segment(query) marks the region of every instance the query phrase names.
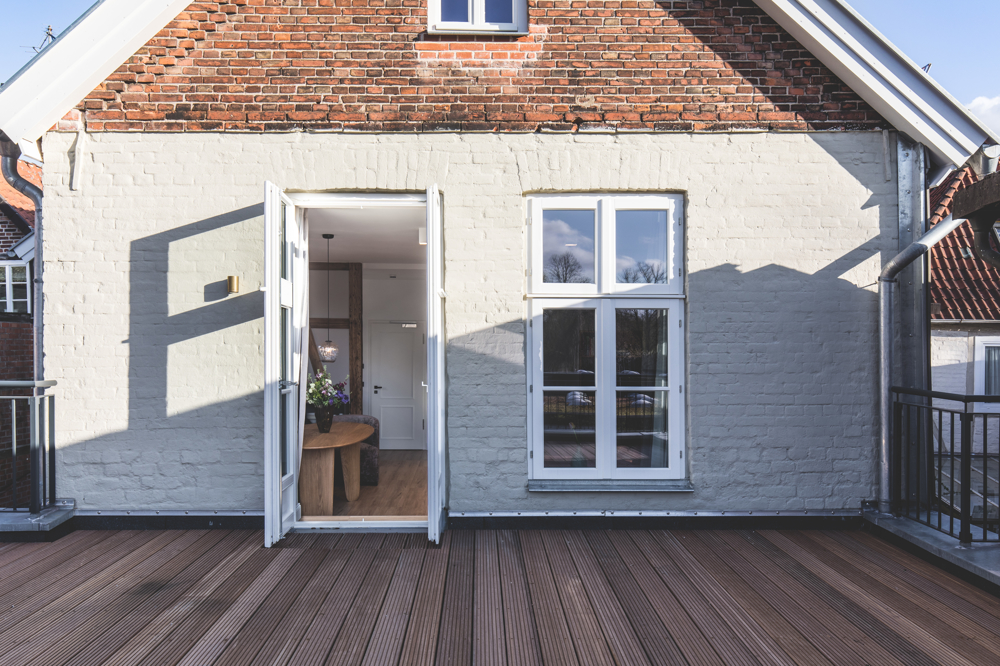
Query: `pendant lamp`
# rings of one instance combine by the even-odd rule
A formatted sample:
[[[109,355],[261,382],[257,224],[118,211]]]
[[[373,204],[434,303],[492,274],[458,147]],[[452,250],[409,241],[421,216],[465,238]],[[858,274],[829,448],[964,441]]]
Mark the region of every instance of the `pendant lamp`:
[[[337,345],[329,339],[330,335],[329,329],[327,329],[327,340],[322,344],[318,346],[318,351],[320,358],[323,363],[331,363],[336,361],[339,353],[339,349]],[[331,285],[330,276],[331,272],[328,267],[327,273],[328,275],[328,287],[327,296],[328,304],[327,313],[327,318],[330,318],[331,309],[330,305],[331,289]],[[330,240],[334,238],[334,234],[323,234],[322,237],[327,240],[327,263],[330,264]]]

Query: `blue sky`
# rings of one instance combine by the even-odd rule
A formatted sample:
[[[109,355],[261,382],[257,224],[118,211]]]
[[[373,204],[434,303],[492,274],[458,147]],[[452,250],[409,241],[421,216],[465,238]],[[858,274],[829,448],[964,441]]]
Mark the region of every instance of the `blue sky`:
[[[933,63],[931,74],[962,103],[967,105],[986,122],[1000,132],[1000,76],[995,65],[997,49],[995,33],[1000,25],[1000,0],[847,0],[850,4],[919,65]],[[32,46],[38,46],[43,39],[46,26],[51,25],[57,35],[93,4],[95,0],[0,0],[0,81],[5,81],[33,56]]]

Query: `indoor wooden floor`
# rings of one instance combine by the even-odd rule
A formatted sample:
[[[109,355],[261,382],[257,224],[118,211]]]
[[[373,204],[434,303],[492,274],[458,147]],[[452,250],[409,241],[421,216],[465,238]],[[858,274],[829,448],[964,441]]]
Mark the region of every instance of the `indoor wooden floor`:
[[[260,531],[80,532],[50,544],[0,544],[0,664],[242,664],[442,664],[514,664],[919,665],[942,664],[965,666],[1000,663],[1000,600],[867,534],[858,532],[450,531],[440,547],[428,547],[423,534],[295,534],[273,549],[263,549]]]
[[[343,487],[336,487],[334,501],[334,514],[338,516],[377,516],[426,520],[427,510],[427,451],[403,450],[380,450],[379,455],[379,486],[361,486],[359,499],[347,503]]]

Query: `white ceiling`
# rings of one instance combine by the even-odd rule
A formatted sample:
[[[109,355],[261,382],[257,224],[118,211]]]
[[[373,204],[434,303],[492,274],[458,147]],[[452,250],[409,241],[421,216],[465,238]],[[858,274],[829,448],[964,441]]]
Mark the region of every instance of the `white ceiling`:
[[[331,232],[335,236],[330,242],[329,262],[351,262],[369,264],[424,264],[426,255],[425,246],[418,244],[419,229],[425,226],[425,209],[423,205],[416,207],[329,209],[309,209],[307,213],[309,225],[310,261],[327,262],[327,243],[322,234]]]

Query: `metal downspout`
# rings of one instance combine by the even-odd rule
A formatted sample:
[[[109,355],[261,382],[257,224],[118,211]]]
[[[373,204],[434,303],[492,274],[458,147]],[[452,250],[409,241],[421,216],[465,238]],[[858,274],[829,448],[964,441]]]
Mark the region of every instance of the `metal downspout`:
[[[0,131],[0,172],[7,183],[16,190],[31,199],[35,206],[34,239],[35,245],[32,293],[33,351],[33,365],[34,381],[39,382],[44,381],[42,346],[42,276],[43,270],[42,247],[43,193],[41,189],[20,176],[17,166],[21,150]],[[35,389],[37,395],[39,390]]]
[[[890,424],[892,419],[891,406],[892,366],[894,333],[893,306],[896,277],[902,270],[926,253],[946,236],[961,225],[966,220],[949,218],[940,222],[888,262],[879,276],[880,389],[880,426],[879,495],[879,512],[891,513]]]

